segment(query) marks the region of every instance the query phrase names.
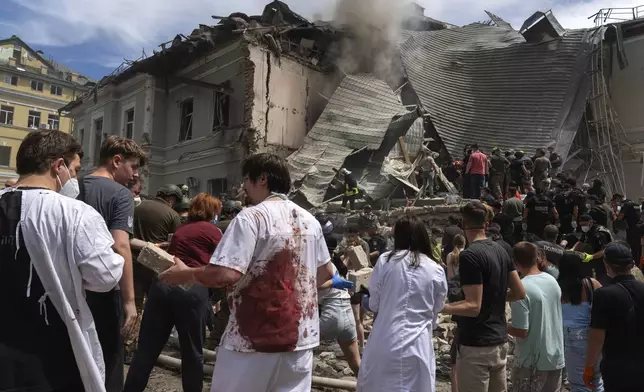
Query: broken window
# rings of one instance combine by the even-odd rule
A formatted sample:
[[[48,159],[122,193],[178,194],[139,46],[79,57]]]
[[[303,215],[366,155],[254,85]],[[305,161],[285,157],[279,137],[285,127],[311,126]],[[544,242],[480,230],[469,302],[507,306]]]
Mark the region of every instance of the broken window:
[[[180,107],[181,119],[179,141],[186,141],[192,139],[192,131],[193,109],[193,99],[189,98],[181,102]]]
[[[42,92],[44,87],[44,86],[43,82],[34,80],[32,80],[31,83],[31,88],[32,90]]]
[[[59,116],[57,115],[48,114],[48,121],[49,129],[54,130],[59,130],[60,120]]]
[[[2,105],[1,107],[0,105],[0,124],[13,125],[14,108],[9,106]]]
[[[38,128],[40,125],[41,113],[37,111],[29,111],[28,120],[28,127],[34,129],[34,128]]]
[[[102,141],[103,133],[102,134],[103,124],[103,117],[94,120],[94,160],[98,163]]]
[[[230,95],[225,93],[216,91],[214,94],[214,116],[213,129],[223,126],[229,126]],[[230,82],[226,82],[221,85],[222,87],[226,88],[230,87]]]
[[[11,147],[9,146],[0,146],[0,166],[10,167],[11,151]]]
[[[125,113],[125,136],[128,140],[133,138],[134,114],[134,110],[133,108],[128,110]]]
[[[16,62],[16,65],[20,66],[21,64],[21,48],[19,47],[14,47],[12,56]]]
[[[226,193],[228,188],[227,179],[225,178],[217,178],[208,180],[208,193],[214,196],[221,197],[221,195]]]

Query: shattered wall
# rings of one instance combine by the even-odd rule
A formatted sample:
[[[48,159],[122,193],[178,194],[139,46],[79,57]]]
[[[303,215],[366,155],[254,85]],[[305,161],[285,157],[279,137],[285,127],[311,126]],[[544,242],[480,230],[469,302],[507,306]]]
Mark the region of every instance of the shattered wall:
[[[275,150],[275,146],[293,150],[299,148],[302,144],[306,135],[326,105],[326,100],[317,93],[330,96],[339,82],[334,79],[333,75],[328,76],[304,65],[290,58],[282,56],[278,57],[272,52],[261,47],[249,45],[250,57],[255,69],[253,91],[252,127],[256,132],[261,150]]]
[[[610,78],[609,87],[612,102],[620,122],[624,129],[629,144],[635,149],[644,151],[644,113],[642,109],[642,102],[644,102],[644,47],[644,36],[624,39],[624,49],[628,63],[627,67],[620,69],[616,55],[613,56],[612,74]],[[644,186],[642,186],[642,169],[641,156],[630,151],[624,151],[623,161],[626,181],[626,195],[635,200],[644,195]]]

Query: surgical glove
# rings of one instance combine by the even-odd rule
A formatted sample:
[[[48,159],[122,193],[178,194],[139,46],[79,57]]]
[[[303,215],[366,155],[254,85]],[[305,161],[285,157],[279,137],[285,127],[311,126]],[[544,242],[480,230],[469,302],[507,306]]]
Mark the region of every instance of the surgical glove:
[[[335,289],[349,289],[353,288],[353,282],[344,279],[340,277],[338,272],[336,272],[332,279],[332,285],[331,287]]]
[[[594,389],[593,381],[594,375],[594,367],[590,367],[586,366],[584,369],[583,377],[584,383],[588,388],[593,389]]]

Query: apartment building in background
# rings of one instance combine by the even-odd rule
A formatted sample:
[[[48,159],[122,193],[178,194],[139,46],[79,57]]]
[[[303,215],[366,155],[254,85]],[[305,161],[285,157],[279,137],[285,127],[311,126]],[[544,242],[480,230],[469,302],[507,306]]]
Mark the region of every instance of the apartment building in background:
[[[70,133],[73,127],[71,118],[61,116],[58,109],[88,90],[94,85],[94,81],[46,57],[42,51],[34,50],[17,36],[0,40],[0,188],[8,178],[17,178],[15,160],[17,151],[22,141],[29,132],[38,129],[56,129]]]

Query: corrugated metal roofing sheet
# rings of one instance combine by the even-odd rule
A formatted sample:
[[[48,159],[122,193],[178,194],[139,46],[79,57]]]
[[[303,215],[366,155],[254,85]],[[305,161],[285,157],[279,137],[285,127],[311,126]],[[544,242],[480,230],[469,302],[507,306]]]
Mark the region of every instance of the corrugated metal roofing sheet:
[[[489,152],[494,145],[503,148],[520,148],[531,152],[558,139],[564,129],[574,127],[568,123],[582,105],[573,105],[572,101],[579,100],[577,90],[586,70],[585,61],[587,43],[585,30],[569,31],[563,38],[543,43],[527,43],[518,32],[508,28],[478,24],[474,24],[460,28],[428,32],[412,32],[407,40],[400,45],[402,59],[410,82],[452,157],[460,157],[464,145],[475,142]]]
[[[415,120],[417,115],[409,115],[389,86],[384,82],[370,75],[350,75],[345,78],[330,99],[322,114],[305,139],[303,146],[287,158],[293,181],[303,181],[299,189],[313,205],[321,204],[329,184],[335,175],[334,169],[340,169],[346,157],[354,151],[360,149],[379,150],[384,138],[390,128],[399,128],[405,124],[407,128]],[[402,115],[399,121],[391,121],[397,115]]]

